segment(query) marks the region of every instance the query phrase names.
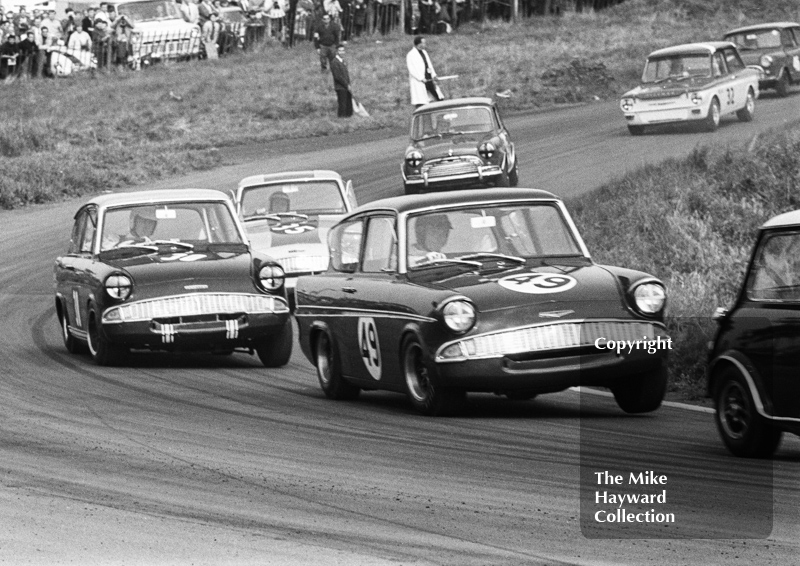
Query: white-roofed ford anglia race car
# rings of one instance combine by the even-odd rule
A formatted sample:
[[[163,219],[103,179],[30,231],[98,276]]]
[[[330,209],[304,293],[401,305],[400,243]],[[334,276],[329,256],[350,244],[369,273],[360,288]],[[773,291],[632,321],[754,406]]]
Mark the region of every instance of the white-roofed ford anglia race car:
[[[734,44],[727,42],[708,42],[680,45],[658,50],[649,55],[642,75],[641,84],[623,95],[620,103],[630,134],[637,135],[643,133],[646,126],[671,123],[688,122],[700,125],[707,131],[716,131],[722,116],[735,113],[740,121],[749,121],[753,118],[756,100],[759,94],[759,80],[763,73],[760,69],[745,66]]]

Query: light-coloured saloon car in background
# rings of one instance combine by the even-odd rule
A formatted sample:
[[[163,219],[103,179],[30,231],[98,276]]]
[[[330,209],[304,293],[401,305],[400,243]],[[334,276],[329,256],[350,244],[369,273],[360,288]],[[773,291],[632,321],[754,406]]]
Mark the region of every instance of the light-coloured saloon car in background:
[[[292,304],[294,285],[298,276],[324,272],[328,268],[329,256],[327,237],[329,229],[358,206],[351,180],[344,181],[338,173],[328,170],[306,170],[251,176],[241,180],[234,196],[237,211],[254,249],[269,254],[285,269],[287,294]]]
[[[759,81],[763,73],[759,68],[745,66],[734,44],[727,42],[707,42],[680,45],[657,50],[647,57],[640,85],[624,94],[619,102],[631,135],[641,135],[647,126],[683,122],[700,125],[705,131],[716,131],[722,116],[733,113],[742,121],[752,120],[759,91]]]

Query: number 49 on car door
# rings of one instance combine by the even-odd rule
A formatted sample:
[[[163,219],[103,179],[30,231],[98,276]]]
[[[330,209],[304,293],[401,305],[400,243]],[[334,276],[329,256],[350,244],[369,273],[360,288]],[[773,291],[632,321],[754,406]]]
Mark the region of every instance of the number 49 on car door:
[[[366,369],[370,376],[376,380],[380,380],[381,376],[381,361],[380,347],[377,329],[374,318],[368,317],[363,317],[358,319],[358,342],[360,355]]]

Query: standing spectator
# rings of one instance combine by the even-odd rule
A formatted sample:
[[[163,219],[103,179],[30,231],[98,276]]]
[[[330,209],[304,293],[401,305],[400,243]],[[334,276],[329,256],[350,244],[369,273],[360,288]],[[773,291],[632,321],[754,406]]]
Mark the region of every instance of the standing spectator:
[[[98,69],[106,68],[110,65],[112,58],[112,33],[107,21],[101,18],[94,21],[94,33],[92,37],[92,41],[93,51],[95,56]]]
[[[67,48],[82,51],[92,51],[92,37],[81,27],[76,27],[69,36],[67,44]]]
[[[356,0],[352,6],[352,13],[353,35],[356,37],[360,37],[366,27],[367,19],[367,8],[364,0]]]
[[[218,58],[218,43],[220,31],[219,14],[216,12],[210,12],[208,20],[202,25],[202,39],[206,58],[214,59]]]
[[[62,29],[61,25],[56,16],[56,10],[49,10],[40,27],[47,27],[49,31],[48,36],[52,42],[57,43],[58,40],[63,39]]]
[[[334,22],[340,23],[340,15],[342,11],[342,8],[338,0],[323,0],[323,8],[326,13],[331,16],[331,20]]]
[[[58,45],[58,39],[51,35],[49,27],[44,25],[40,28],[41,42],[39,48],[36,67],[38,76],[47,77],[51,77],[52,75],[50,68],[51,49]]]
[[[266,14],[267,18],[267,24],[268,26],[267,35],[271,37],[276,36],[280,39],[283,29],[283,19],[286,14],[285,6],[282,0],[272,0],[271,7]]]
[[[344,45],[339,45],[335,56],[330,60],[331,72],[333,77],[334,87],[337,97],[337,117],[351,117],[353,113],[353,105],[349,72],[346,64],[343,58],[345,51]]]
[[[420,0],[418,1],[420,15],[418,31],[419,34],[429,34],[433,31],[436,19],[436,3],[432,0]]]
[[[6,79],[16,75],[17,61],[19,54],[19,47],[15,34],[12,33],[7,35],[5,42],[0,47],[0,79]]]
[[[91,36],[94,31],[94,18],[96,11],[96,7],[90,7],[86,10],[85,15],[81,21],[81,26],[82,30]]]
[[[65,11],[65,18],[61,22],[61,28],[62,38],[65,42],[68,41],[67,29],[71,23],[73,27],[73,31],[77,27],[76,22],[76,16],[74,10],[71,8],[67,8]]]
[[[314,46],[319,56],[322,73],[327,70],[328,63],[336,54],[336,46],[341,42],[341,28],[339,24],[331,21],[331,16],[327,13],[322,15],[320,22],[315,27],[314,36]]]
[[[25,38],[19,44],[18,50],[19,55],[17,63],[17,74],[20,76],[35,76],[36,68],[36,64],[39,48],[35,40],[35,35],[33,31],[28,31]]]
[[[109,15],[107,11],[107,6],[106,2],[101,2],[98,9],[95,11],[94,21],[101,20],[106,22],[110,26],[111,21],[110,20]]]
[[[426,42],[425,38],[421,36],[414,37],[414,46],[408,53],[406,58],[409,77],[411,104],[417,107],[430,102],[443,99],[435,84],[434,80],[437,76],[431,62],[426,50]]]
[[[118,66],[126,66],[133,55],[132,36],[134,26],[125,14],[120,14],[116,19],[112,25],[113,62]]]
[[[179,0],[180,4],[179,9],[184,20],[191,24],[199,24],[199,12],[198,5],[192,0]]]
[[[18,37],[22,37],[26,35],[29,28],[31,24],[31,19],[24,6],[20,6],[17,14],[13,16],[13,21],[15,32]]]
[[[199,0],[197,4],[200,18],[200,22],[201,26],[207,21],[209,20],[212,13],[216,13],[218,14],[216,10],[209,0]]]
[[[6,19],[2,19],[4,20],[0,20],[0,44],[4,43],[9,36],[14,34],[14,30],[12,22]]]

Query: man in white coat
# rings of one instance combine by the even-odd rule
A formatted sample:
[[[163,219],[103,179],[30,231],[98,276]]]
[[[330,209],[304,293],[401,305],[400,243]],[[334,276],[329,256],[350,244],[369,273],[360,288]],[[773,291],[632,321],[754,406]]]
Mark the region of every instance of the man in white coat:
[[[437,76],[425,48],[426,44],[424,36],[416,36],[414,40],[414,46],[408,53],[406,57],[409,77],[411,104],[417,107],[434,101],[443,100],[443,95],[434,80]]]

